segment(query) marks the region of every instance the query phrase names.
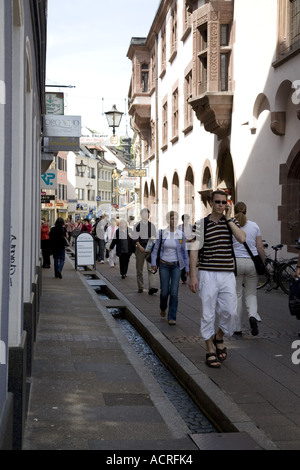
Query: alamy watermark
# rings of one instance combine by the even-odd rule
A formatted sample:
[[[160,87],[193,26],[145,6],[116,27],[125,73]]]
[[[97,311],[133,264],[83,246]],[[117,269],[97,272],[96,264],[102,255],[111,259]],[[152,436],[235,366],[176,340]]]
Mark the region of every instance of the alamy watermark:
[[[2,341],[0,341],[0,365],[5,365],[6,363],[6,346],[4,342]]]
[[[291,359],[293,364],[295,365],[299,365],[300,363],[300,340],[294,340],[292,344],[291,348],[296,350],[292,353]]]
[[[0,81],[0,104],[5,105],[6,103],[6,91],[5,82],[1,80]]]
[[[292,95],[292,100],[293,104],[297,105],[300,104],[300,80],[295,80],[292,84],[292,88],[295,89],[294,93]]]

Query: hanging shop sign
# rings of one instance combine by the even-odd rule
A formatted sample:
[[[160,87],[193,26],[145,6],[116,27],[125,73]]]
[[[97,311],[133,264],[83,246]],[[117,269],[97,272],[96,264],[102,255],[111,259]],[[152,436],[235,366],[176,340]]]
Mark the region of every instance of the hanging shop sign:
[[[147,175],[147,170],[145,169],[135,169],[131,170],[128,170],[128,176],[131,177],[146,177]]]
[[[41,174],[41,189],[57,190],[57,170],[50,170],[45,173]]]
[[[55,196],[53,195],[43,195],[45,194],[41,195],[41,204],[50,204],[50,202],[55,200]]]
[[[44,146],[43,151],[49,153],[53,152],[66,151],[71,151],[75,152],[80,150],[80,141],[79,137],[60,137],[56,136],[58,137],[44,137]]]
[[[45,95],[46,108],[47,114],[62,115],[64,114],[64,94],[62,93],[54,93],[46,92]]]
[[[44,116],[44,127],[43,131],[45,137],[76,137],[81,138],[81,116],[72,116],[64,115],[64,116],[48,114]]]

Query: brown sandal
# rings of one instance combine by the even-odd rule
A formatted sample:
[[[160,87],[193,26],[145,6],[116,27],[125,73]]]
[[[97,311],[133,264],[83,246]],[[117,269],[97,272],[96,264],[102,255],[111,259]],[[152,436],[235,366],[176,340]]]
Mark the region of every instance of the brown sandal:
[[[214,353],[207,353],[206,356],[206,360],[205,362],[208,367],[213,368],[220,368],[221,366],[221,365],[218,359],[217,360],[217,355]]]
[[[217,345],[217,344],[221,344],[223,343],[223,339],[219,340],[216,338],[216,334],[213,339],[213,344],[214,344],[216,348],[216,352],[218,359],[218,360],[222,362],[222,361],[226,360],[227,356],[227,348],[225,347],[222,349],[218,348]],[[222,355],[225,355],[225,357],[220,356]]]

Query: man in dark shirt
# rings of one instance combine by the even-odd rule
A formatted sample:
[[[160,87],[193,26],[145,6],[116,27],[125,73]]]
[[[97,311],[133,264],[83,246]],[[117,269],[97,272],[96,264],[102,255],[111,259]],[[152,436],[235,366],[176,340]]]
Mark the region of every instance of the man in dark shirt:
[[[145,260],[147,265],[148,277],[149,290],[148,291],[149,295],[152,295],[158,291],[157,286],[156,288],[157,283],[155,275],[152,270],[151,265],[151,260],[146,260],[147,254],[145,250],[149,239],[156,239],[156,229],[154,224],[149,221],[150,212],[146,207],[140,211],[141,219],[139,223],[135,224],[133,232],[133,239],[136,243],[136,270],[138,289],[138,293],[143,293],[144,285],[143,271]]]

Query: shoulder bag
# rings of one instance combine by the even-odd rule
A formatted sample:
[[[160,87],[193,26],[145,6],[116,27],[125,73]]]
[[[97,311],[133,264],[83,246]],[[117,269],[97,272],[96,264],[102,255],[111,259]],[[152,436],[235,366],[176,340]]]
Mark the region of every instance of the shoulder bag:
[[[162,232],[161,230],[160,237],[160,242],[158,250],[156,262],[156,266],[158,267],[160,262],[160,255],[162,240]],[[145,258],[146,260],[147,261],[151,263],[151,255],[155,245],[155,241],[153,240],[150,241],[153,242],[152,247],[151,246],[150,251],[148,251]],[[147,250],[147,247],[146,248]]]
[[[264,263],[259,254],[254,256],[251,251],[249,247],[245,241],[244,244],[244,245],[246,249],[250,255],[254,263],[256,270],[257,274],[262,275],[266,273],[266,268]]]

